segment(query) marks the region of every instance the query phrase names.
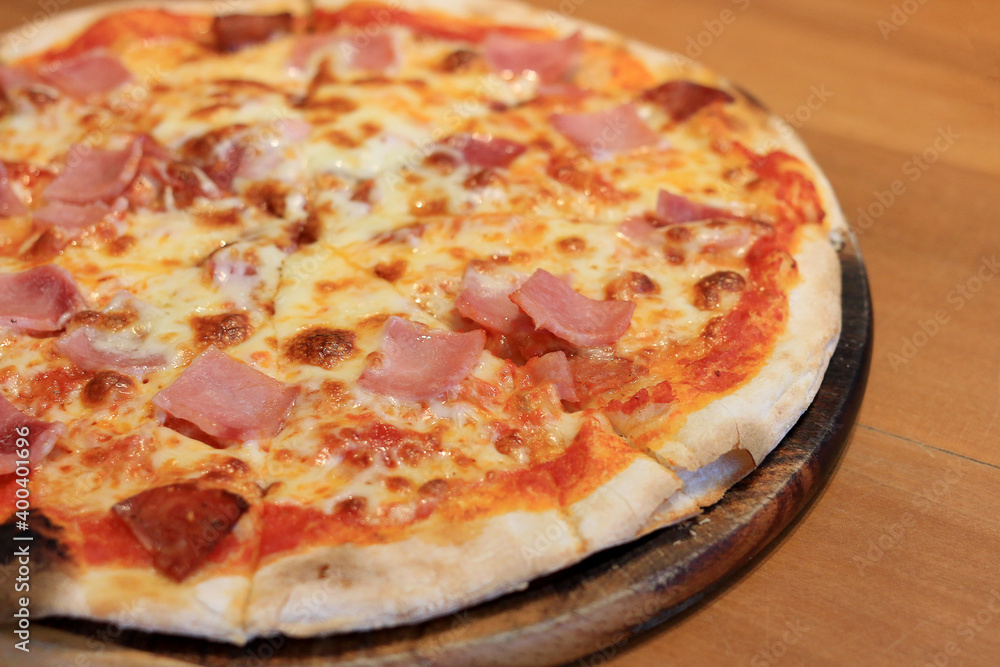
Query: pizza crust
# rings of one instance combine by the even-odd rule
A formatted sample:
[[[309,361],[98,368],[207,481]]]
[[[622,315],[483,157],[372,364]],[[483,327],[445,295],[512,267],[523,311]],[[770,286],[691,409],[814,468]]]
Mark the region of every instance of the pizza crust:
[[[529,580],[581,559],[583,546],[566,517],[556,509],[543,512],[518,511],[459,525],[432,520],[405,540],[388,544],[347,544],[316,548],[303,554],[281,557],[262,566],[254,576],[247,620],[247,634],[304,636],[417,622],[527,586]]]
[[[237,644],[245,643],[250,637],[244,632],[242,620],[250,583],[247,576],[217,576],[178,585],[151,570],[136,568],[95,568],[85,572],[77,569],[55,568],[34,574],[32,584],[32,613],[37,616],[64,616],[112,622],[120,627],[209,638]]]
[[[815,397],[839,338],[840,326],[840,267],[828,234],[819,226],[803,226],[799,250],[794,256],[799,268],[801,282],[789,293],[789,319],[787,328],[759,373],[743,387],[690,415],[675,437],[656,452],[659,456],[689,462],[676,468],[685,483],[684,489],[655,512],[641,533],[648,532],[691,516],[699,508],[715,503],[729,487],[754,469],[784,437]],[[754,465],[732,467],[725,457],[733,452],[746,452]]]

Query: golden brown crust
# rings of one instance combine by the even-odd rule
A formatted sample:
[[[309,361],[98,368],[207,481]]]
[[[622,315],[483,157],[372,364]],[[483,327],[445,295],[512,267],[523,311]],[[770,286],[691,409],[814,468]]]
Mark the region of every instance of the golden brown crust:
[[[423,620],[526,586],[530,579],[577,561],[584,553],[581,543],[563,513],[552,510],[544,512],[512,512],[460,525],[434,519],[401,542],[360,546],[351,544],[317,548],[305,553],[281,557],[262,566],[255,575],[248,613],[247,632],[252,635],[284,634],[298,636],[380,627]]]

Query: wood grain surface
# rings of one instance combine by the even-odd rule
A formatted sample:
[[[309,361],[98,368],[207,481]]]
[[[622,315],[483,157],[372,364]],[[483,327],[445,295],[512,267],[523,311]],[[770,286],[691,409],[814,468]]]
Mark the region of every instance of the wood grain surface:
[[[767,0],[535,0],[541,7],[608,26],[661,47],[687,53],[730,77],[793,122],[832,181],[852,225],[858,230],[872,286],[876,321],[874,355],[866,400],[851,444],[829,486],[793,530],[719,594],[642,637],[582,660],[579,664],[636,665],[995,665],[1000,663],[1000,264],[1000,4],[994,0],[841,0],[837,2]],[[2,0],[0,30],[41,18],[53,7],[67,8],[91,4],[83,0]]]

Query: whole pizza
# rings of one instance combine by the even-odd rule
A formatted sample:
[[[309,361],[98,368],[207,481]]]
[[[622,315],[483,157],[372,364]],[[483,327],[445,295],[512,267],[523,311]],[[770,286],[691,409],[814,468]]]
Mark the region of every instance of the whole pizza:
[[[835,246],[845,225],[828,184],[793,133],[749,95],[699,65],[561,15],[492,0],[320,3],[235,1],[105,4],[4,35],[0,76],[0,517],[4,544],[30,550],[30,589],[13,586],[19,559],[5,546],[4,615],[30,603],[31,615],[111,620],[123,626],[241,643],[265,635],[308,636],[421,621],[526,586],[532,579],[696,514],[762,461],[813,399],[840,329],[840,276]]]

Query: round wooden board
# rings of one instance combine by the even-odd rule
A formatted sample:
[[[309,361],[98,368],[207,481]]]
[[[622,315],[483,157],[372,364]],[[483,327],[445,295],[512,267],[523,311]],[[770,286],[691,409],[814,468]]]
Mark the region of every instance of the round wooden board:
[[[543,665],[620,652],[633,637],[679,614],[712,593],[743,568],[799,515],[831,474],[848,439],[864,392],[871,352],[872,314],[866,270],[853,238],[840,251],[843,280],[843,333],[816,399],[788,435],[762,465],[698,517],[617,548],[594,555],[575,566],[536,581],[526,590],[423,624],[370,632],[303,640],[280,637],[254,641],[245,648],[186,638],[121,630],[104,624],[65,620],[41,621],[33,626],[31,664],[144,665],[285,666],[455,664],[498,665]]]

